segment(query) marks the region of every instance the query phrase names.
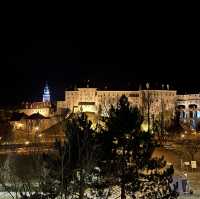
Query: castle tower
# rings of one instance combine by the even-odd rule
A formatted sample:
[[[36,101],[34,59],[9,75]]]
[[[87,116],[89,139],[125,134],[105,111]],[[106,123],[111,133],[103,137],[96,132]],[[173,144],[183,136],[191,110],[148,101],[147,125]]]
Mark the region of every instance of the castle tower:
[[[50,93],[47,82],[46,83],[44,90],[43,97],[43,102],[50,102]]]

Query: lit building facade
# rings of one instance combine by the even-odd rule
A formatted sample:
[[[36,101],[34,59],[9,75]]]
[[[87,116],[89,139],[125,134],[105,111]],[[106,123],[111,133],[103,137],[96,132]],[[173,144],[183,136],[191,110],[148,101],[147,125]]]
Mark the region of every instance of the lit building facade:
[[[44,89],[43,100],[42,102],[28,103],[23,104],[23,108],[19,109],[19,113],[24,113],[29,116],[35,113],[38,113],[46,117],[53,117],[62,113],[69,113],[67,109],[71,112],[81,112],[92,113],[89,115],[94,115],[108,116],[108,112],[111,105],[116,106],[121,96],[124,95],[128,97],[128,100],[131,106],[138,107],[141,111],[144,116],[146,121],[148,116],[148,109],[149,111],[149,116],[151,125],[155,120],[160,120],[162,116],[160,115],[163,113],[165,114],[164,118],[167,125],[167,121],[170,122],[172,118],[174,118],[175,114],[179,115],[181,121],[191,124],[191,128],[195,129],[197,124],[200,120],[200,94],[178,95],[176,90],[169,90],[169,86],[167,86],[167,89],[158,90],[154,90],[146,89],[134,91],[124,91],[100,90],[96,88],[78,88],[74,90],[69,91],[65,91],[65,101],[57,101],[57,113],[52,106],[50,99],[50,94],[49,89],[47,83]]]
[[[149,111],[151,115],[158,116],[163,111],[171,113],[173,116],[175,112],[175,111],[176,93],[176,91],[170,90],[141,90],[140,93],[141,104],[140,105],[141,109],[143,106],[145,110],[145,113],[148,108],[148,100],[149,102]]]
[[[52,105],[50,102],[38,102],[28,103],[29,102],[22,104],[22,106],[18,111],[18,112],[23,113],[24,113],[29,116],[33,114],[38,113],[44,116],[45,117],[49,117],[53,114],[53,110]]]
[[[23,103],[21,107],[17,112],[24,113],[29,116],[33,114],[38,113],[44,116],[45,117],[49,117],[53,115],[54,113],[54,109],[53,109],[51,101],[49,88],[47,82],[46,83],[44,88],[43,97],[42,95],[42,100],[41,102],[37,102],[29,103],[30,102]]]
[[[200,120],[200,94],[190,94],[186,95],[177,95],[176,106],[176,110],[179,115],[181,121],[185,123],[189,123],[191,128],[194,129],[196,129],[196,125]]]
[[[76,112],[80,111],[82,112],[101,113],[101,115],[106,116],[108,112],[109,108],[111,104],[116,106],[119,99],[122,95],[127,96],[131,106],[135,106],[140,109],[144,108],[145,113],[147,109],[147,104],[149,104],[150,113],[150,117],[154,117],[158,116],[161,110],[161,104],[164,104],[165,110],[169,111],[173,115],[175,111],[176,91],[168,90],[149,90],[127,91],[103,91],[96,88],[79,88],[74,91],[65,91],[65,101],[57,101],[57,110],[60,111],[67,108],[72,112]],[[149,101],[151,103],[146,103]]]
[[[118,100],[123,94],[129,97],[129,100],[132,105],[139,106],[140,102],[139,101],[139,92],[137,91],[101,91],[96,89],[98,88],[78,88],[77,90],[73,91],[65,91],[65,101],[58,101],[57,104],[57,109],[58,111],[62,109],[68,108],[71,112],[79,112],[77,111],[95,113],[100,113],[103,115],[107,115],[107,113],[111,104],[116,105]]]

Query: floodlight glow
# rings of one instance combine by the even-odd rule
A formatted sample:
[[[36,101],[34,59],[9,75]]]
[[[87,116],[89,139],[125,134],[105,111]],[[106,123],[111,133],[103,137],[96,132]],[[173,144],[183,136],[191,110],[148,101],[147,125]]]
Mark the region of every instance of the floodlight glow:
[[[181,138],[184,138],[186,136],[183,134],[182,133]]]

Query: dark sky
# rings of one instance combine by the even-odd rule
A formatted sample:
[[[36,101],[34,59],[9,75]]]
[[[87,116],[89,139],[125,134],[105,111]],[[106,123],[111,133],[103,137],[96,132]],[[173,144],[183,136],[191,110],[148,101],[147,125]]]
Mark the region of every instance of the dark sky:
[[[187,92],[200,92],[200,73],[197,71],[200,65],[199,56],[199,35],[198,28],[192,26],[189,30],[183,27],[181,28],[174,26],[169,29],[166,27],[151,29],[146,28],[138,32],[124,32],[123,35],[106,32],[99,33],[97,37],[93,36],[68,38],[62,39],[35,39],[34,36],[8,36],[1,39],[1,63],[0,88],[1,90],[0,105],[5,105],[18,103],[22,101],[28,101],[41,100],[44,84],[47,79],[50,86],[53,100],[60,100],[64,98],[64,89],[75,85],[82,86],[86,85],[86,80],[90,80],[90,85],[102,88],[106,85],[112,89],[138,89],[139,82],[145,86],[145,82],[149,81],[152,88],[160,88],[162,83],[169,83],[172,88],[179,90],[180,93]]]

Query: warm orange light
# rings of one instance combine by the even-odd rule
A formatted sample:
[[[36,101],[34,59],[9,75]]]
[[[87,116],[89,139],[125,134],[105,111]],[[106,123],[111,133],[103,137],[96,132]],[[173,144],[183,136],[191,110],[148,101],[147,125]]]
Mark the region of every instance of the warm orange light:
[[[25,145],[28,145],[30,142],[29,141],[25,141]]]
[[[183,134],[182,133],[181,138],[184,138],[186,136]]]
[[[148,124],[145,120],[141,125],[141,130],[145,132],[148,132]],[[151,125],[149,124],[150,129],[151,127]]]
[[[17,129],[21,128],[25,125],[24,124],[17,122],[15,124]]]

